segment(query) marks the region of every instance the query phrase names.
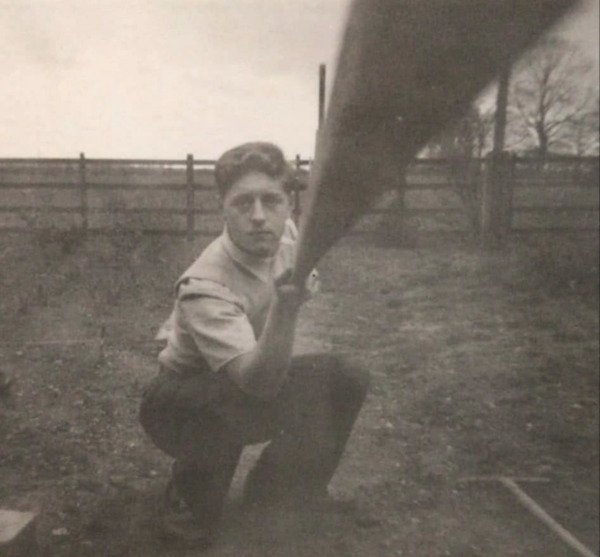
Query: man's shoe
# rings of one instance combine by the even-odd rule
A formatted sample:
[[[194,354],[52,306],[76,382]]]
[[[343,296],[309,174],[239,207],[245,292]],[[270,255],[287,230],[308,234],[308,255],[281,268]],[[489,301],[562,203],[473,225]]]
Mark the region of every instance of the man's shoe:
[[[164,538],[177,543],[185,547],[193,547],[199,549],[206,549],[214,543],[216,535],[216,525],[206,525],[196,518],[183,500],[178,494],[171,480],[166,491],[165,498],[164,513],[161,520],[162,534]]]

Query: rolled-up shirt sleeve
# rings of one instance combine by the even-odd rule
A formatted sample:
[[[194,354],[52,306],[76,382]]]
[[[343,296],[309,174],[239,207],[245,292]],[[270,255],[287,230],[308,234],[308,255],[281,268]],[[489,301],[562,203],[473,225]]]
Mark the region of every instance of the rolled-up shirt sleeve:
[[[227,287],[211,281],[192,279],[186,283],[180,285],[177,299],[179,324],[193,340],[198,350],[210,366],[213,371],[217,371],[236,357],[252,351],[256,344],[255,334],[241,302]]]

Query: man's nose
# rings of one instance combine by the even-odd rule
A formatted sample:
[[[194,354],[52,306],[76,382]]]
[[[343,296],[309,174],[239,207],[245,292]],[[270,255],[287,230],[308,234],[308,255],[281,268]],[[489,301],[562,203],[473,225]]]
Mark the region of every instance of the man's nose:
[[[251,220],[256,223],[261,223],[265,221],[265,214],[263,206],[261,201],[258,199],[254,202],[251,216]]]

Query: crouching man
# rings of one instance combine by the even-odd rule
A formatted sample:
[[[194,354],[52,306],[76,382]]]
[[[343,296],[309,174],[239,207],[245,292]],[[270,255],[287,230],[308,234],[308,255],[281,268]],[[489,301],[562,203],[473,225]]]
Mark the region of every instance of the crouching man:
[[[368,375],[330,355],[305,355],[292,358],[292,346],[299,308],[309,295],[310,285],[300,288],[291,283],[295,230],[290,219],[292,171],[279,148],[269,143],[248,143],[225,152],[215,166],[215,176],[221,199],[224,222],[224,232],[208,246],[176,283],[176,296],[167,345],[159,355],[160,371],[144,393],[139,418],[147,434],[160,449],[175,459],[167,494],[168,503],[163,522],[166,532],[192,543],[207,544],[214,538],[229,486],[244,445],[271,440],[246,479],[244,498],[254,502],[282,499],[300,504],[324,498],[366,394]]]

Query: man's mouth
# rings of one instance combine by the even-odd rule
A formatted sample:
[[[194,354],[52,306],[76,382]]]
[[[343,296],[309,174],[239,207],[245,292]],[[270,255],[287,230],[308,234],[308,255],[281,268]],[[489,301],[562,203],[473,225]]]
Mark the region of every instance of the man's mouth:
[[[250,232],[249,234],[252,238],[261,239],[267,239],[274,238],[275,235],[272,232],[268,231],[253,231],[255,232]]]

